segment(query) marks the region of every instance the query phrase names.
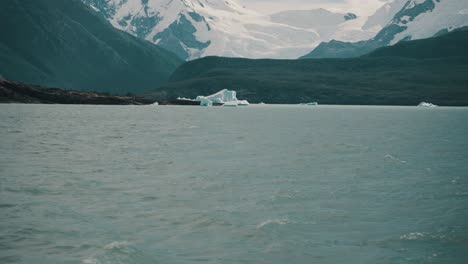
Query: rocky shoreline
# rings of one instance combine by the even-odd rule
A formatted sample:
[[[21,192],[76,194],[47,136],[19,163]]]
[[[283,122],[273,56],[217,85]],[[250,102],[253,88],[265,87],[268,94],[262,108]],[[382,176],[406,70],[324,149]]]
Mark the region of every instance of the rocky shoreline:
[[[103,105],[146,105],[154,103],[156,101],[140,97],[126,96],[117,96],[94,92],[87,92],[54,88],[50,88],[33,85],[31,85],[0,79],[0,103],[15,103],[38,104],[80,104]]]

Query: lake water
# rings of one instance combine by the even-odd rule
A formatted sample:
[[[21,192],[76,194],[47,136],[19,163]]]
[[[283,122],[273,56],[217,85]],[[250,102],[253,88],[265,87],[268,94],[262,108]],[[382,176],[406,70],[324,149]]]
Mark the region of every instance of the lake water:
[[[308,263],[467,263],[468,255],[468,108],[367,107],[353,106],[250,106],[245,108],[153,106],[0,105],[0,263],[80,263],[87,264],[110,263],[249,263],[261,264]]]

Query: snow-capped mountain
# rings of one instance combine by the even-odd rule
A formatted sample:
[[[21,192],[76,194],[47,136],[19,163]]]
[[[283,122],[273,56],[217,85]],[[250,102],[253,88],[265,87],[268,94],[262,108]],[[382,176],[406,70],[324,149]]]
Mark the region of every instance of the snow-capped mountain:
[[[394,44],[402,40],[412,40],[432,37],[442,31],[448,32],[461,27],[468,26],[468,1],[464,0],[409,0],[404,6],[394,17],[387,27],[394,27],[398,32],[394,35],[389,44]]]
[[[354,57],[362,55],[382,46],[392,45],[405,40],[413,40],[432,37],[440,34],[444,32],[449,32],[455,29],[468,26],[468,1],[464,0],[405,0],[402,7],[393,17],[389,23],[372,38],[366,41],[362,41],[353,43],[333,40],[333,41],[322,43],[310,53],[301,58],[319,58]],[[402,1],[395,0],[376,12],[376,15],[384,17],[385,10],[393,9],[391,5],[398,6]],[[371,27],[377,25],[369,17],[368,24],[362,28]]]
[[[233,0],[81,0],[106,18],[117,28],[154,43],[174,52],[183,59],[192,59],[211,55],[233,57],[264,58],[296,58],[306,53],[322,42],[337,39],[344,41],[357,41],[373,37],[378,31],[378,27],[369,27],[362,29],[368,17],[360,17],[351,13],[334,13],[323,9],[300,11],[288,11],[270,15],[264,15],[244,7]]]
[[[409,0],[393,0],[386,3],[376,11],[373,15],[368,18],[366,22],[363,26],[363,29],[366,30],[373,28],[378,30],[378,31],[385,27],[387,23],[391,21],[394,16],[399,12],[408,1]]]

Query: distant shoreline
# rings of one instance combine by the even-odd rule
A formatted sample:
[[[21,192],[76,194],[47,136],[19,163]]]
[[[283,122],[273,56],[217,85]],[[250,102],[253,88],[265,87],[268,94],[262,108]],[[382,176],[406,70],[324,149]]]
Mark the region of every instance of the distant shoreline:
[[[162,100],[150,99],[138,96],[120,96],[97,92],[90,92],[42,87],[42,86],[26,84],[0,79],[0,104],[47,104],[92,105],[150,105],[157,102],[162,106],[199,106],[198,102],[194,103],[190,102],[174,100]],[[331,103],[321,104],[319,101],[319,106],[386,106],[390,107],[395,106],[417,106],[417,104],[330,104]],[[278,103],[268,104],[264,106],[274,105],[283,106],[288,106],[301,105],[296,103]],[[445,105],[441,104],[440,107],[468,107],[468,105]],[[312,106],[302,105],[306,108],[313,108],[318,106]],[[255,102],[253,105],[257,105]]]
[[[98,105],[148,105],[154,103],[155,100],[134,96],[118,96],[96,92],[88,92],[72,90],[67,90],[56,88],[48,88],[40,86],[26,84],[0,79],[0,103],[12,103],[35,104],[75,104]]]

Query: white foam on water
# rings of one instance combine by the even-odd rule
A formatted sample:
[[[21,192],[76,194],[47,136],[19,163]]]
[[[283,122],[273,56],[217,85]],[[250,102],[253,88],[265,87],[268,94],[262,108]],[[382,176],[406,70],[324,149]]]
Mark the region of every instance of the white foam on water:
[[[268,225],[283,225],[288,223],[288,221],[284,219],[271,219],[264,221],[257,225],[257,229],[260,229]]]
[[[405,234],[401,236],[400,235],[400,239],[405,240],[420,240],[425,238],[426,236],[426,234],[418,232],[414,232],[412,233]]]
[[[99,262],[98,260],[92,257],[88,258],[87,258],[82,261],[83,264],[98,264]]]
[[[111,243],[105,246],[104,245],[104,249],[109,250],[116,248],[122,248],[120,247],[125,246],[129,244],[127,241],[115,241]]]
[[[452,184],[457,184],[459,182],[460,178],[461,177],[454,177],[456,178],[452,179],[451,183],[452,181]]]
[[[90,5],[90,6],[94,11],[99,12],[100,12],[100,9],[99,9],[93,5]]]
[[[403,160],[399,159],[399,158],[389,154],[388,154],[384,156],[386,157],[384,158],[404,164],[408,163],[407,162]]]

